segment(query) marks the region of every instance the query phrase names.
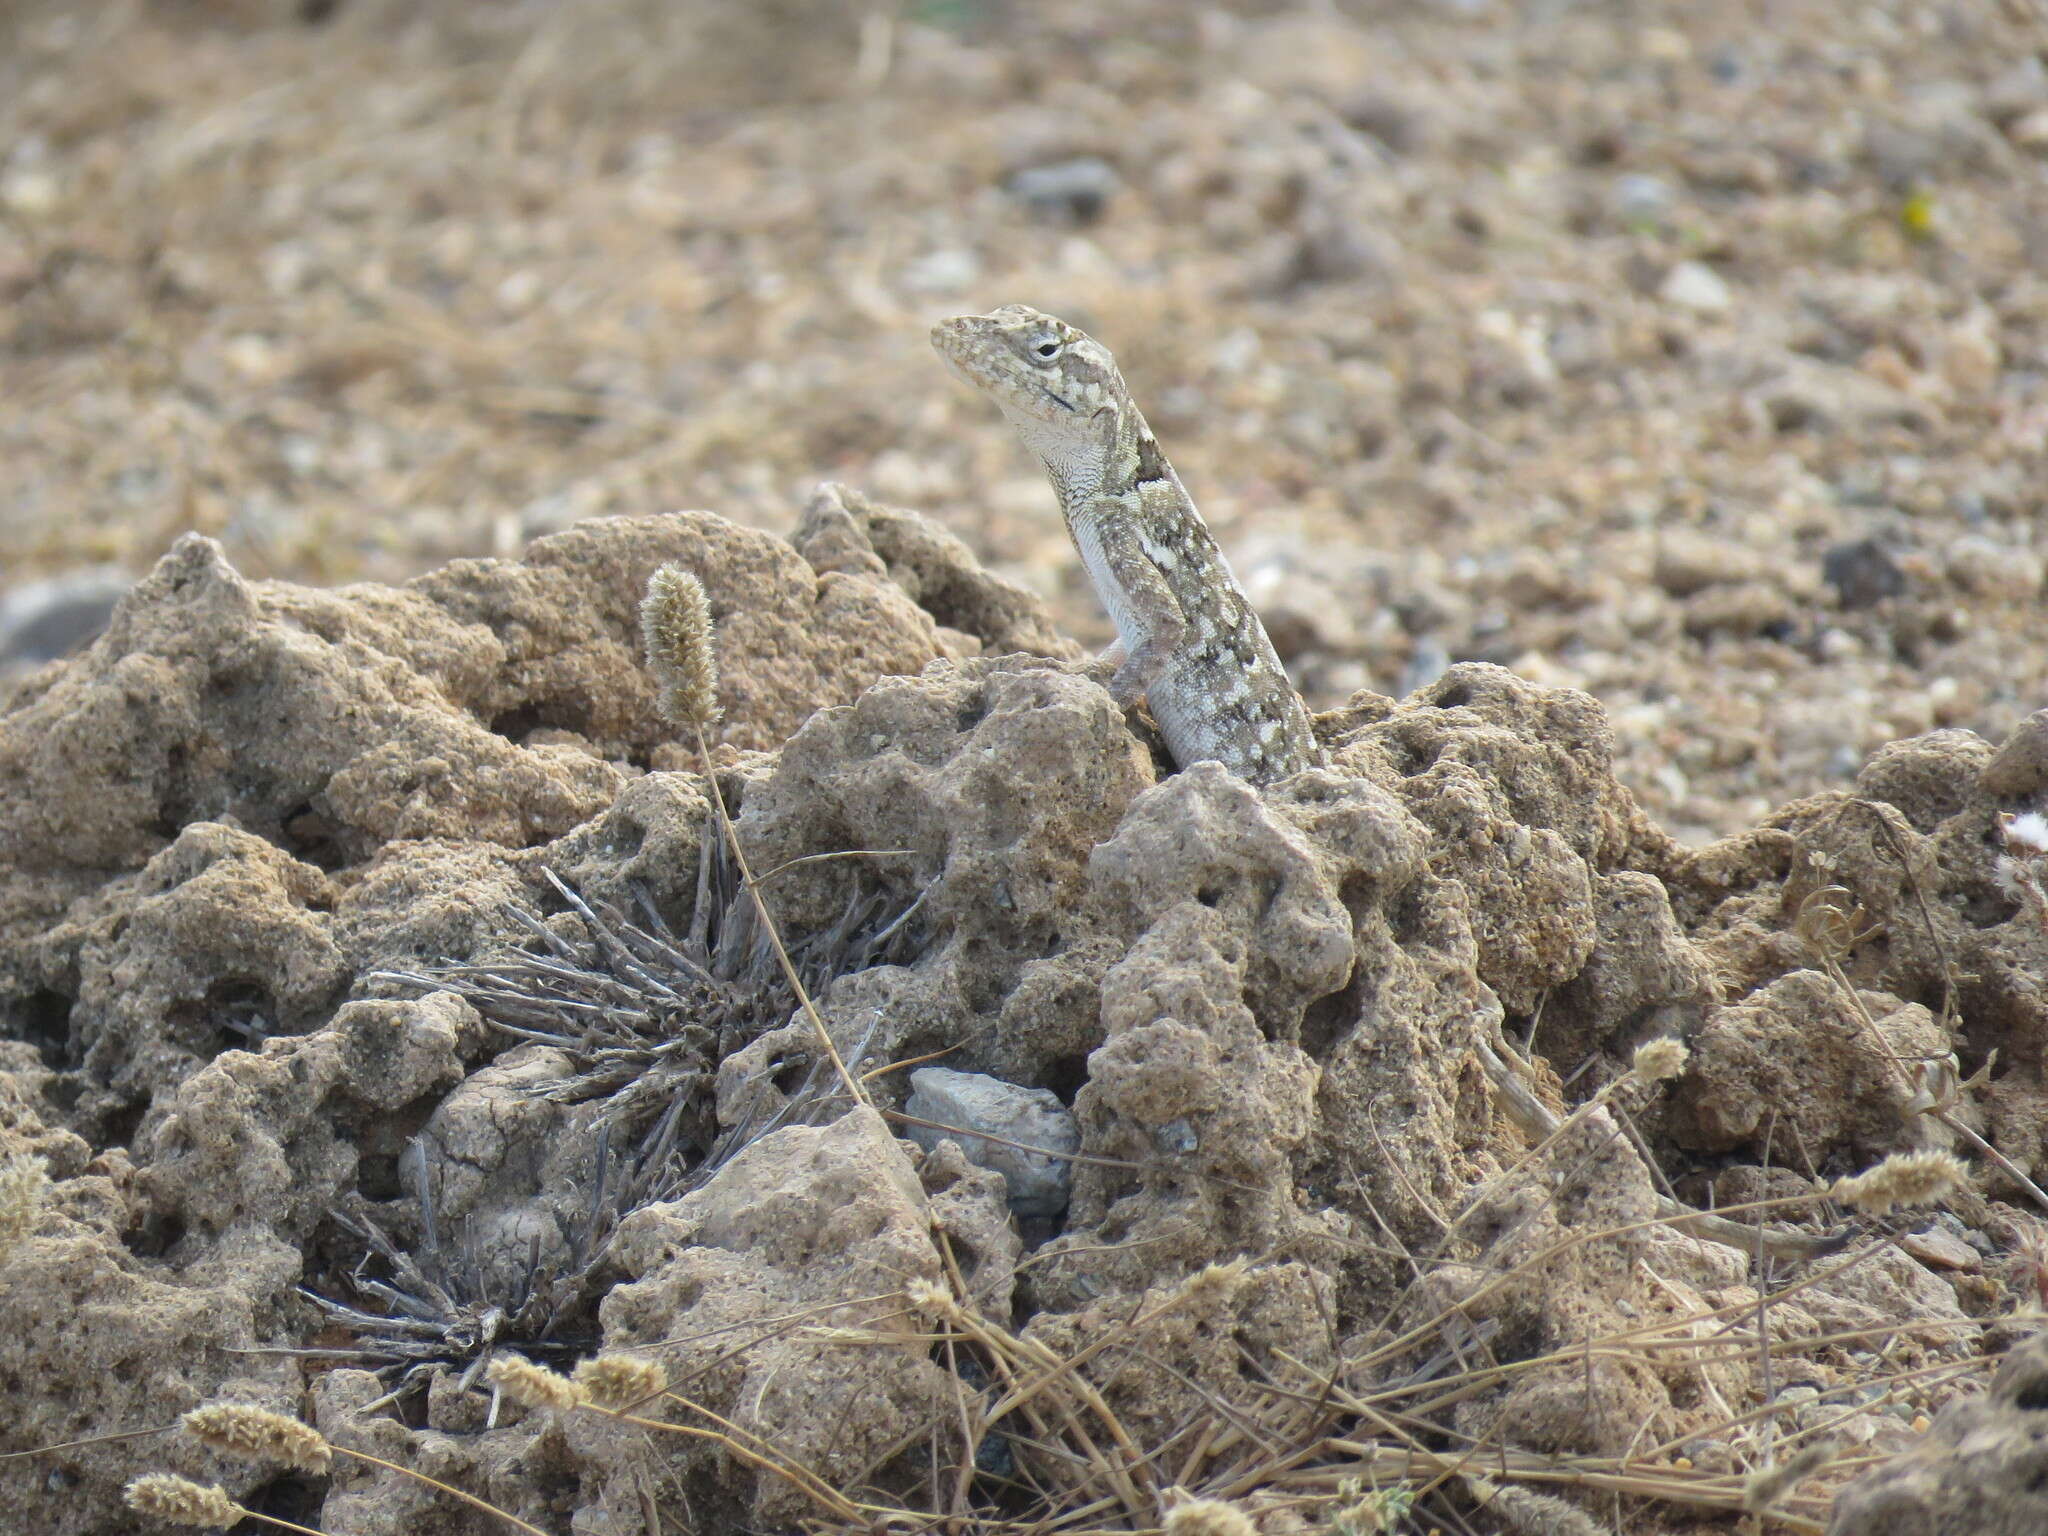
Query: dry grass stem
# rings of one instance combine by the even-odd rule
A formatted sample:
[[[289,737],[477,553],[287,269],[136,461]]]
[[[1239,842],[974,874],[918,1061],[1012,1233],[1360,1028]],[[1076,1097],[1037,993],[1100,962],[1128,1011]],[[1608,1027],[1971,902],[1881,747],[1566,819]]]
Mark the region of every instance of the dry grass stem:
[[[664,1395],[687,1411],[703,1417],[718,1427],[711,1429],[685,1423],[653,1419],[622,1413],[615,1415],[621,1422],[634,1424],[645,1429],[713,1442],[737,1459],[780,1478],[804,1494],[830,1517],[851,1522],[862,1521],[862,1508],[808,1468],[782,1455],[774,1446],[703,1405],[671,1392]]]
[[[1926,1114],[1991,1160],[2044,1210],[2048,1210],[2048,1193],[1953,1110],[1962,1093],[1990,1073],[1990,1059],[1969,1083],[1962,1083],[1952,1055],[1946,1063],[1921,1063],[1918,1072],[1892,1054],[1882,1032],[1842,965],[1845,957],[1868,934],[1857,934],[1853,921],[1857,911],[1853,894],[1841,886],[1826,886],[1810,894],[1802,904],[1794,927],[1857,1021],[1874,1050],[1908,1088],[1919,1113]],[[1872,818],[1902,870],[1919,906],[1928,937],[1940,958],[1946,983],[1942,1020],[1945,1029],[1951,1025],[1956,987],[1953,965],[1926,908],[1925,899],[1890,825],[1869,801],[1849,801],[1843,811],[1863,808]],[[1945,1085],[1935,1094],[1926,1093],[1922,1078],[1931,1078]]]
[[[531,1536],[549,1536],[546,1532],[476,1496],[413,1469],[358,1450],[332,1444],[314,1428],[284,1415],[249,1404],[216,1404],[192,1410],[183,1415],[180,1423],[203,1444],[254,1460],[275,1462],[318,1473],[325,1472],[336,1454],[404,1476],[486,1512]]]
[[[664,566],[656,572],[642,606],[643,632],[649,668],[663,684],[664,713],[692,733],[720,829],[786,979],[822,1050],[852,1101],[870,1108],[874,1107],[863,1083],[850,1072],[792,961],[732,823],[715,773],[706,733],[717,714],[715,650],[708,602],[696,577],[674,566]]]

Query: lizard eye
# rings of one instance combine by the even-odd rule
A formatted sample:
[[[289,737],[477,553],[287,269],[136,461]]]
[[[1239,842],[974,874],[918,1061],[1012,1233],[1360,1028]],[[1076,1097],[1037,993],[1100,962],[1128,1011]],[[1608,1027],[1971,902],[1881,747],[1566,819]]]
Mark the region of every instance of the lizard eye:
[[[1062,343],[1056,338],[1045,338],[1032,345],[1030,349],[1033,356],[1039,360],[1048,362],[1056,358],[1062,350]]]

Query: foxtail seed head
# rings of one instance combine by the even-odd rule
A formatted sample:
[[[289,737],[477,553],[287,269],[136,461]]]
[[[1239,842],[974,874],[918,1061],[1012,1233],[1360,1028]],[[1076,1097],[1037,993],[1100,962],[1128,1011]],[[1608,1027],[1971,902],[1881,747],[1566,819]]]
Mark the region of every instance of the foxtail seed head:
[[[218,1485],[203,1485],[175,1475],[158,1473],[139,1477],[128,1483],[122,1492],[125,1504],[138,1513],[175,1524],[224,1530],[239,1522],[245,1514]]]
[[[660,1362],[621,1354],[608,1354],[578,1362],[573,1375],[573,1384],[591,1404],[601,1409],[613,1411],[626,1409],[662,1393],[666,1385],[665,1371]]]
[[[207,1405],[188,1411],[181,1420],[185,1428],[204,1444],[254,1460],[276,1462],[314,1472],[327,1471],[333,1448],[317,1430],[293,1418],[253,1405],[228,1403]]]
[[[1829,1191],[1832,1198],[1866,1215],[1882,1215],[1899,1206],[1937,1204],[1967,1181],[1967,1167],[1954,1154],[1944,1151],[1895,1152],[1873,1167],[1858,1174],[1837,1179]]]
[[[659,708],[665,719],[682,728],[707,732],[719,717],[717,668],[709,601],[698,577],[677,565],[667,564],[654,571],[641,606],[642,633],[648,667],[661,686]]]

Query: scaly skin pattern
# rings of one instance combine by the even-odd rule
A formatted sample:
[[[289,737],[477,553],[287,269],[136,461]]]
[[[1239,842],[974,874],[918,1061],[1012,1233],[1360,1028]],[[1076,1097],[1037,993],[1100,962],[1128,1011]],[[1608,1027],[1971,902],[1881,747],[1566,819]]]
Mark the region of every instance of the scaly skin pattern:
[[[990,396],[1044,466],[1059,498],[1068,530],[1119,637],[1103,657],[1115,667],[1108,690],[1123,708],[1145,699],[1177,767],[1214,759],[1253,784],[1270,783],[1321,761],[1304,703],[1289,681],[1268,636],[1219,547],[1133,402],[1110,352],[1082,331],[1027,306],[1010,304],[985,315],[950,318],[932,328],[932,344],[954,371]]]

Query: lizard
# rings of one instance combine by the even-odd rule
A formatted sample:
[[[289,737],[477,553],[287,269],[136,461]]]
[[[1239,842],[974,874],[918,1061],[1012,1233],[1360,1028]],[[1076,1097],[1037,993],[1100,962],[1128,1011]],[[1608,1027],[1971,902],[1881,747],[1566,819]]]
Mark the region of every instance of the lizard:
[[[1127,710],[1144,699],[1177,768],[1213,759],[1255,785],[1267,784],[1322,761],[1304,703],[1286,676],[1270,638],[1213,536],[1137,408],[1109,350],[1079,329],[1027,306],[1013,303],[987,314],[943,319],[930,330],[933,346],[954,372],[990,396],[1043,466],[1060,502],[1066,527],[1098,597],[1115,625],[1118,637],[1099,657],[1113,701]]]

